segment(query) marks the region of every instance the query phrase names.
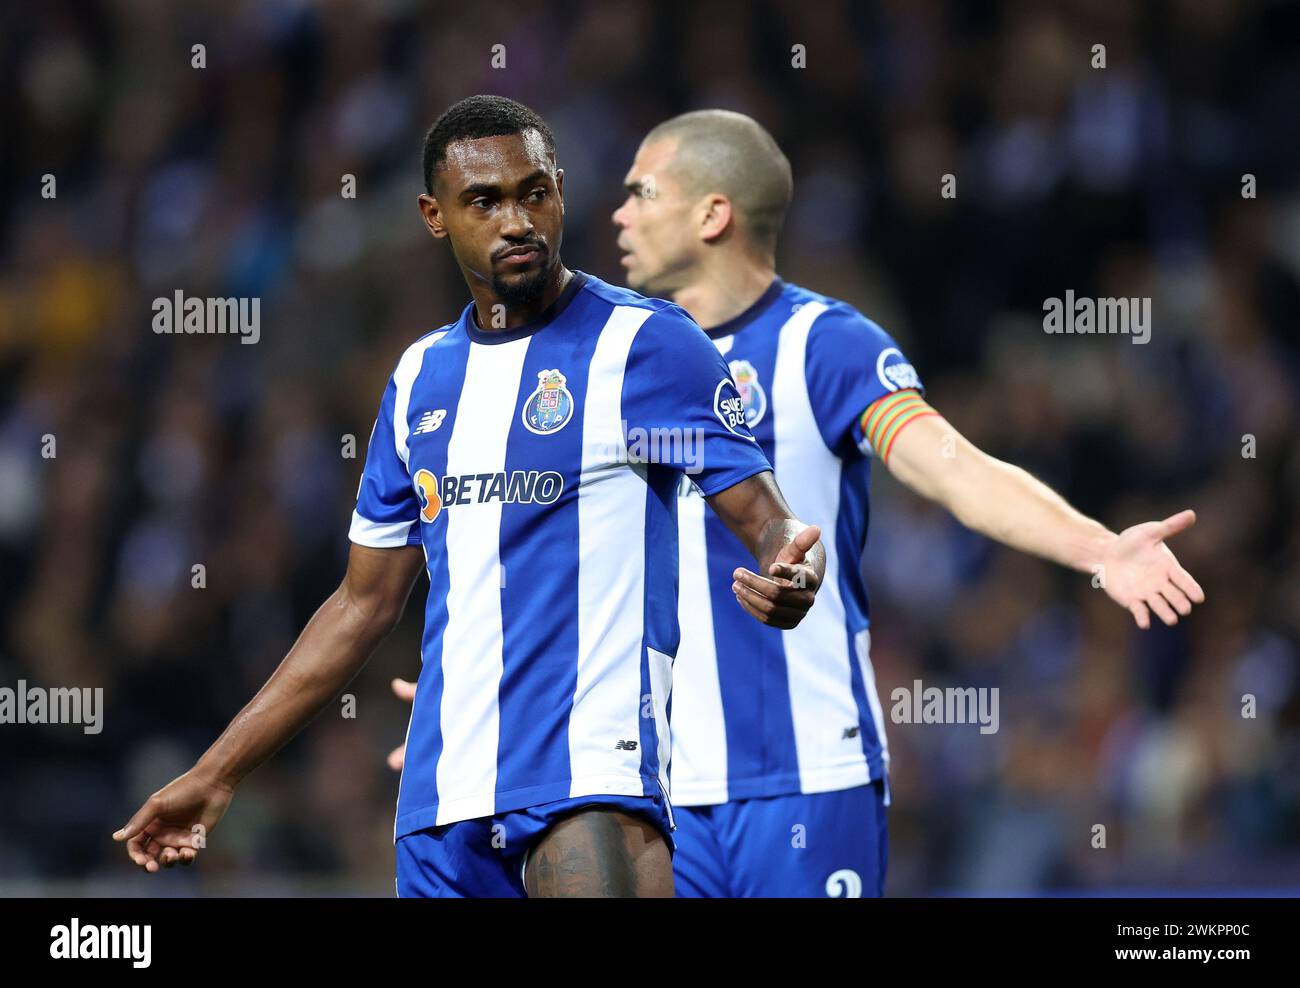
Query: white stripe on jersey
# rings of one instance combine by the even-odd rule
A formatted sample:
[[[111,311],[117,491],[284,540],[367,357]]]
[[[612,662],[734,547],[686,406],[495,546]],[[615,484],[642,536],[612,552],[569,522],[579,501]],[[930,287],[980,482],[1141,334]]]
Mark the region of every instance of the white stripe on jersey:
[[[698,620],[681,620],[679,654],[691,658],[674,664],[673,720],[679,731],[688,730],[694,743],[673,752],[672,770],[676,779],[671,790],[675,803],[687,801],[692,805],[728,802],[726,728],[719,676],[709,582],[705,518],[707,504],[703,497],[692,495],[678,498],[679,552],[679,600],[704,603],[698,607]],[[718,780],[715,785],[696,780]]]
[[[422,365],[425,352],[431,346],[446,336],[448,331],[443,330],[416,341],[404,353],[394,373],[394,383],[396,389],[393,420],[396,452],[404,464],[409,460],[409,435],[408,412],[412,387]]]
[[[424,355],[428,348],[446,335],[446,330],[433,333],[416,341],[405,350],[393,375],[395,391],[393,417],[395,448],[398,456],[404,464],[409,459],[407,415],[412,387],[422,365]],[[354,508],[349,533],[350,541],[373,548],[388,548],[405,546],[410,533],[417,523],[403,522],[380,524],[363,517]],[[379,422],[377,417],[370,438],[372,442]],[[365,478],[364,473],[358,484],[358,498]]]
[[[802,792],[824,791],[829,781],[840,787],[869,784],[869,768],[859,749],[846,750],[835,727],[859,724],[859,712],[853,695],[845,609],[839,585],[839,564],[835,545],[839,508],[842,461],[825,446],[809,400],[805,367],[808,334],[814,321],[828,308],[821,302],[803,304],[780,330],[772,389],[775,468],[779,477],[790,478],[782,490],[796,518],[817,519],[825,536],[826,570],[815,604],[796,628],[782,631],[793,725]]]
[[[644,611],[624,607],[628,600],[644,600],[646,483],[644,467],[612,454],[627,447],[623,433],[622,392],[628,354],[639,328],[653,312],[646,308],[616,306],[601,333],[590,364],[584,408],[581,471],[578,493],[578,662],[574,701],[568,727],[572,796],[600,790],[640,796],[641,753],[638,749],[640,734],[641,658],[644,633]],[[607,550],[613,538],[626,550],[616,553]],[[638,742],[631,748],[615,748],[619,741]],[[628,780],[638,780],[635,789]]]
[[[488,499],[470,511],[449,511],[446,517],[447,621],[443,634],[443,687],[440,717],[443,745],[435,779],[438,792],[453,797],[440,799],[436,824],[494,815],[499,735],[499,686],[503,669],[503,630],[499,541],[503,502]],[[504,471],[508,439],[517,404],[501,397],[518,393],[529,337],[500,344],[470,347],[455,418],[456,426],[448,442],[446,474],[452,476]]]
[[[655,723],[657,743],[658,777],[661,788],[667,796],[669,784],[668,768],[671,757],[671,739],[667,706],[672,687],[673,658],[647,646],[648,673]]]
[[[414,524],[410,522],[398,522],[383,524],[373,522],[361,516],[354,510],[349,532],[349,540],[360,545],[375,548],[393,548],[405,546]]]

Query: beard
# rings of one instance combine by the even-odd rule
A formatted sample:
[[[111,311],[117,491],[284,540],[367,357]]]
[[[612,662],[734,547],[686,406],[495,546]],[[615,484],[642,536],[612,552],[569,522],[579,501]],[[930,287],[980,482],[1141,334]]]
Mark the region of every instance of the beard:
[[[508,280],[499,273],[494,271],[491,280],[491,286],[495,295],[508,307],[529,305],[538,301],[545,292],[553,267],[550,261],[549,251],[543,248],[543,263],[535,272],[514,276]]]

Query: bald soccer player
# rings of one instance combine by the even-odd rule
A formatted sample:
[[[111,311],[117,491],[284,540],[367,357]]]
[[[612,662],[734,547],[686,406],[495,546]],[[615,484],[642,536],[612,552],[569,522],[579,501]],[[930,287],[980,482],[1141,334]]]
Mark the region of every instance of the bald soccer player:
[[[754,120],[731,111],[709,110],[685,114],[658,126],[645,138],[626,177],[627,199],[613,215],[629,286],[643,294],[671,299],[690,313],[723,354],[744,404],[745,422],[766,453],[795,515],[820,526],[828,558],[817,605],[796,629],[781,631],[742,620],[734,601],[750,607],[750,592],[735,579],[749,555],[688,481],[679,486],[680,643],[674,667],[670,788],[677,820],[674,878],[678,896],[853,896],[882,894],[887,860],[888,755],[883,713],[869,656],[868,599],[860,565],[867,534],[871,464],[878,459],[909,488],[945,506],[969,529],[1086,574],[1103,573],[1105,592],[1145,630],[1152,612],[1170,625],[1205,596],[1163,542],[1195,522],[1191,510],[1115,533],[1081,514],[1032,476],[975,448],[927,402],[916,371],[887,332],[847,304],[779,279],[774,255],[792,189],[790,164],[772,137]],[[389,763],[401,767],[400,747]]]

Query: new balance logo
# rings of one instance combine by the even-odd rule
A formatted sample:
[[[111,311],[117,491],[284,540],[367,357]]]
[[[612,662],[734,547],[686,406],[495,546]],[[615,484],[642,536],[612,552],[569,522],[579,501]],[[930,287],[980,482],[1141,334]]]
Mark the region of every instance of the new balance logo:
[[[849,739],[856,738],[859,733],[859,728],[856,726],[846,728],[843,730],[842,739]]]
[[[617,750],[636,751],[638,747],[638,742],[634,740],[619,740],[614,747]]]
[[[446,415],[446,409],[437,409],[424,412],[412,434],[417,435],[432,433],[440,427]]]

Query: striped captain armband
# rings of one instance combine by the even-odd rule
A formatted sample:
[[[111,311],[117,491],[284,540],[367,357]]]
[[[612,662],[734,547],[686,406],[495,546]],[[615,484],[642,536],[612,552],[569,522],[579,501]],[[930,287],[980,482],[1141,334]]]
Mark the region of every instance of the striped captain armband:
[[[862,414],[859,425],[863,437],[886,465],[894,442],[899,434],[909,423],[926,416],[940,414],[929,405],[916,390],[906,389],[887,395],[870,404]]]

